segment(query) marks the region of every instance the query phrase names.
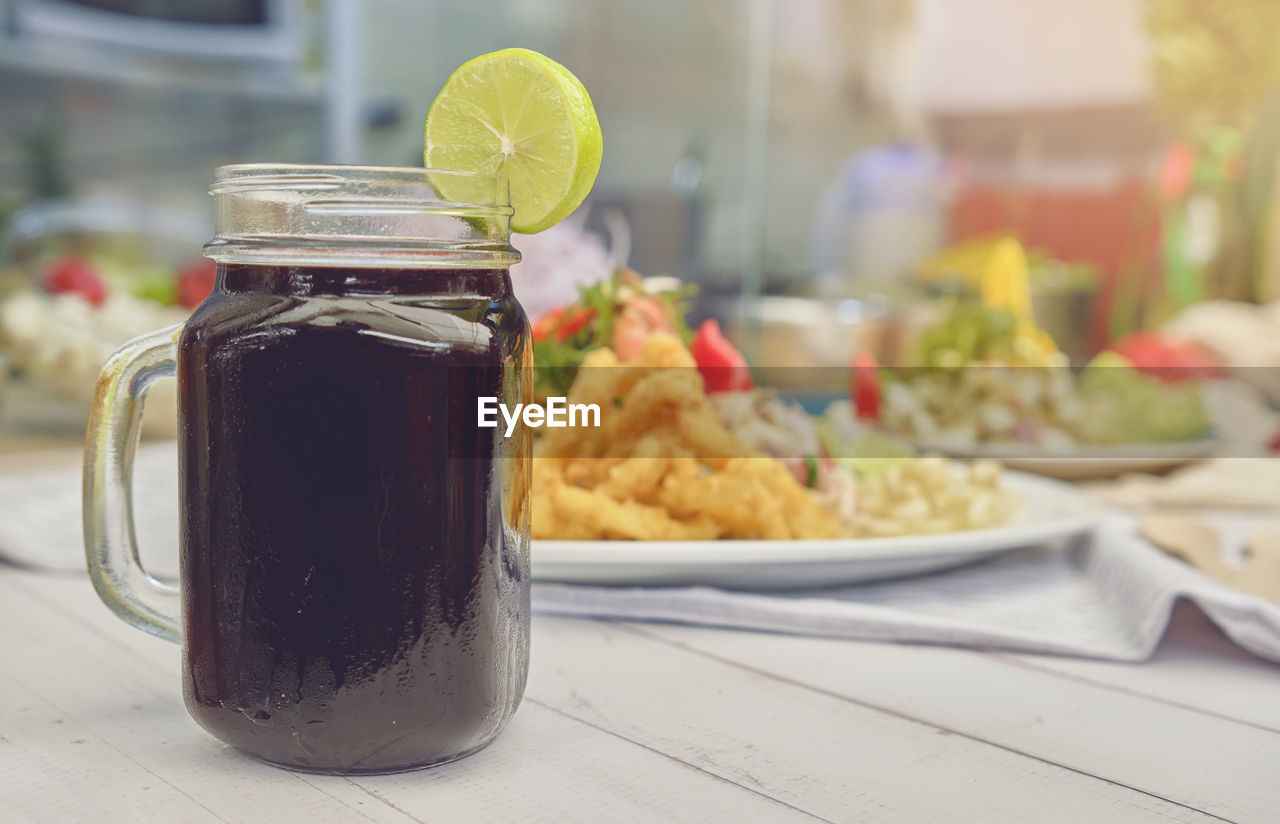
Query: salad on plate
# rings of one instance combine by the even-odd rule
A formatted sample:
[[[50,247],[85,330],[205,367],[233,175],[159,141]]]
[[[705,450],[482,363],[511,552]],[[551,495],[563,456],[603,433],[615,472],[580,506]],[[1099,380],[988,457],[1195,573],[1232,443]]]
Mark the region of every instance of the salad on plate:
[[[621,268],[608,280],[582,288],[578,299],[534,319],[535,396],[565,395],[569,404],[595,404],[605,411],[598,429],[544,429],[534,444],[532,534],[537,539],[598,540],[826,539],[844,537],[879,537],[972,530],[1008,523],[1020,510],[1020,499],[1002,483],[1002,468],[990,460],[957,465],[938,458],[919,457],[905,442],[877,431],[857,413],[871,402],[855,367],[852,397],[832,403],[816,417],[780,393],[755,385],[748,362],[711,319],[691,330],[684,319],[688,289],[671,279],[646,279]]]

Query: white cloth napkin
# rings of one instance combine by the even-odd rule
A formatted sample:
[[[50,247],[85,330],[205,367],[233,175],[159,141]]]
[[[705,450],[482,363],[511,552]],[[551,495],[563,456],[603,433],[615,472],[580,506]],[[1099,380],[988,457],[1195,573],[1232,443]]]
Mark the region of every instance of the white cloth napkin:
[[[1280,662],[1280,606],[1224,586],[1156,549],[1137,534],[1133,519],[1119,515],[1108,517],[1093,534],[1069,547],[1018,550],[979,564],[947,572],[877,583],[781,593],[744,593],[705,587],[669,588],[617,588],[538,583],[533,590],[535,612],[636,620],[654,620],[851,639],[931,643],[1136,661],[1148,659],[1165,632],[1175,601],[1182,596],[1197,604],[1236,644],[1258,655]]]
[[[1163,553],[1138,536],[1131,518],[1114,514],[1091,535],[1069,547],[1025,549],[956,570],[877,583],[780,593],[735,592],[707,587],[625,588],[536,583],[534,611],[553,614],[665,621],[787,633],[870,640],[934,643],[1134,661],[1148,659],[1162,638],[1175,601],[1182,596],[1194,602],[1238,645],[1265,658],[1280,661],[1280,606],[1226,587]],[[84,569],[81,529],[79,468],[67,466],[0,474],[0,557],[33,568],[78,572]],[[172,442],[143,445],[136,458],[134,492],[136,526],[143,563],[152,573],[171,578],[176,572],[176,451]]]

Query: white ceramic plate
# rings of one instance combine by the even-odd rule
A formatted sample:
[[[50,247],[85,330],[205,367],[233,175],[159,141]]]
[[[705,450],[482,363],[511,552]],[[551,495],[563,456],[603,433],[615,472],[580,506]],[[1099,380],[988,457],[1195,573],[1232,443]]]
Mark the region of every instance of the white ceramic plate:
[[[1100,506],[1068,484],[1015,472],[1004,473],[1004,485],[1020,494],[1024,506],[1013,522],[998,527],[945,534],[883,538],[777,541],[722,540],[718,541],[568,541],[534,540],[532,547],[533,576],[536,580],[605,585],[708,585],[754,589],[774,589],[832,585],[922,573],[957,566],[1014,549],[1062,541],[1091,529],[1102,512]]]
[[[1088,445],[1074,446],[1062,451],[1052,451],[1036,445],[1015,443],[988,444],[958,449],[941,444],[917,442],[916,446],[924,451],[940,453],[952,458],[968,460],[986,458],[997,460],[1010,469],[1065,480],[1078,481],[1114,478],[1131,473],[1154,473],[1167,471],[1195,460],[1211,455],[1221,443],[1218,437],[1207,437],[1194,440],[1109,446]]]

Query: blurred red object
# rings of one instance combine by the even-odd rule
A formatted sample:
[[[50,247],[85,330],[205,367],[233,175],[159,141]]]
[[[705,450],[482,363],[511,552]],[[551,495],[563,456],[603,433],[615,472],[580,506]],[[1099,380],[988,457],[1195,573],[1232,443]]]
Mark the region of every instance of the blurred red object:
[[[1131,334],[1116,342],[1110,349],[1129,361],[1138,371],[1154,375],[1167,382],[1176,382],[1187,379],[1220,377],[1224,374],[1223,365],[1212,355],[1197,343],[1189,341],[1173,341],[1154,331],[1144,331]]]
[[[610,346],[621,360],[630,360],[638,353],[644,342],[653,332],[672,332],[674,328],[661,301],[651,296],[641,295],[634,295],[629,298],[614,318]]]
[[[1162,198],[1167,201],[1175,201],[1184,196],[1190,188],[1196,165],[1196,150],[1189,142],[1181,141],[1171,145],[1164,153],[1161,163],[1158,181],[1158,189]]]
[[[878,365],[874,356],[867,351],[860,351],[855,357],[853,362],[851,388],[852,399],[858,419],[878,421],[882,402],[882,395]]]
[[[105,282],[95,267],[83,258],[68,256],[54,261],[46,270],[42,280],[43,289],[52,294],[78,294],[94,306],[99,306],[106,300],[108,292]]]
[[[1124,292],[1147,293],[1160,283],[1158,260],[1160,225],[1152,185],[1135,176],[1119,179],[1109,186],[1073,187],[1042,185],[1022,185],[972,184],[963,189],[954,201],[949,219],[953,241],[997,234],[1013,234],[1027,247],[1041,249],[1062,260],[1088,262],[1098,268],[1100,279],[1089,336],[1092,352],[1105,348],[1121,275],[1139,282],[1124,284]]]
[[[589,307],[576,306],[572,307],[560,307],[550,310],[539,317],[532,327],[532,338],[535,342],[553,338],[558,341],[568,340],[584,328],[595,316],[595,310]]]
[[[190,260],[177,271],[177,300],[184,308],[193,309],[200,305],[212,292],[216,278],[216,262],[210,259],[201,257]]]
[[[709,318],[700,326],[691,343],[690,350],[708,393],[749,390],[755,386],[745,358],[722,333],[717,321]]]

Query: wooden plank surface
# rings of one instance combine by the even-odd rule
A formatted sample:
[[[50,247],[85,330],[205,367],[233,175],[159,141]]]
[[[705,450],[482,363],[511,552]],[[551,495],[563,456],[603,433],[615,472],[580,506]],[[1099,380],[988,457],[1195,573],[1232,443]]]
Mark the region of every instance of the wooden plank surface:
[[[1269,821],[1280,811],[1280,782],[1273,781],[1274,765],[1280,762],[1280,735],[1264,728],[1154,700],[1136,691],[1115,691],[1078,679],[1064,678],[1053,670],[1024,666],[1006,656],[965,650],[904,645],[849,645],[822,639],[716,634],[692,627],[625,625],[631,631],[751,672],[765,674],[864,706],[875,707],[959,734],[1230,820]],[[1252,680],[1221,680],[1218,686],[1232,692],[1258,688]],[[1280,696],[1280,667],[1274,667],[1267,691]]]
[[[296,774],[261,764],[212,739],[187,717],[180,693],[178,647],[134,631],[96,605],[87,581],[0,573],[0,625],[28,630],[0,632],[0,659],[7,662],[0,717],[0,798],[18,797],[23,821],[100,821],[104,808],[139,810],[130,820],[344,822],[356,815],[378,821],[597,820],[738,821],[756,820],[811,821],[812,817],[729,782],[528,701],[495,744],[465,761],[428,772],[356,779]],[[27,766],[30,751],[38,754],[35,770]]]
[[[298,775],[259,764],[210,738],[185,715],[178,684],[178,648],[124,626],[97,602],[86,580],[0,570],[0,821],[102,821],[106,811],[127,811],[130,821],[667,821],[1268,821],[1280,807],[1269,773],[1280,755],[1280,735],[1268,728],[1261,692],[1280,695],[1280,668],[1234,657],[1220,640],[1195,637],[1169,659],[1117,671],[1059,659],[797,638],[695,628],[536,618],[532,672],[526,702],[494,745],[463,762],[426,772],[357,779]],[[1243,706],[1238,720],[1219,711]],[[1233,705],[1215,694],[1244,696]]]
[[[768,672],[754,671],[665,643],[630,626],[558,619],[553,644],[576,653],[558,657],[558,666],[539,669],[538,694],[591,722],[765,792],[833,821],[1038,821],[1047,809],[1071,821],[1205,820],[1199,813],[1172,803],[962,735],[943,727],[845,700]],[[764,641],[799,642],[797,638],[685,628],[712,645],[719,639],[748,646]],[[625,668],[626,690],[618,689],[619,668]],[[854,650],[875,649],[881,645],[852,644]],[[927,656],[939,651],[916,647]]]
[[[1156,652],[1147,666],[1052,656],[1008,655],[1026,666],[1047,670],[1119,691],[1125,691],[1280,732],[1280,698],[1277,694],[1278,664],[1255,656],[1232,644],[1208,618],[1190,603],[1182,602],[1175,608],[1170,636]],[[1231,671],[1231,684],[1224,685],[1221,678],[1222,671]]]

